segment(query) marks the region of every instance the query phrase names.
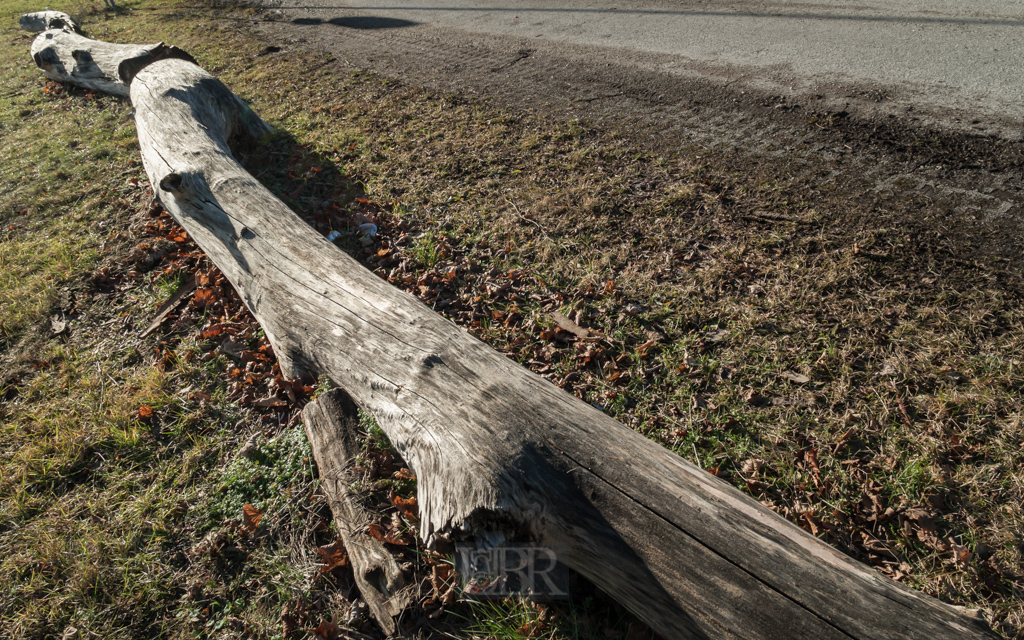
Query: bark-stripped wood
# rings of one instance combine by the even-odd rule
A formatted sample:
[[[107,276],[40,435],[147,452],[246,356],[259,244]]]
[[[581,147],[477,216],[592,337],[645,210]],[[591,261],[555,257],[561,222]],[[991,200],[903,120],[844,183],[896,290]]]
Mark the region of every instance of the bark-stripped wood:
[[[358,588],[371,613],[389,637],[398,633],[397,618],[410,603],[412,593],[408,587],[403,590],[404,578],[401,570],[394,559],[381,542],[368,533],[367,526],[371,521],[371,516],[348,491],[351,483],[359,479],[351,472],[352,463],[361,450],[355,433],[358,423],[355,406],[346,392],[336,388],[311,402],[303,409],[302,418],[320,476],[320,484],[326,495],[338,530],[349,556]]]
[[[995,637],[980,620],[884,577],[809,535],[726,483],[706,473],[507,359],[407,294],[392,287],[321,237],[239,165],[228,141],[257,143],[270,129],[217,79],[189,62],[170,59],[148,64],[130,83],[144,166],[162,203],[228,277],[269,336],[284,373],[293,377],[326,374],[376,419],[416,475],[423,537],[448,529],[496,542],[520,533],[565,550],[560,559],[625,605],[665,638],[961,639]]]
[[[25,14],[19,19],[20,28],[32,32],[38,32],[48,30],[64,30],[82,35],[84,35],[83,31],[77,23],[66,13],[55,11],[42,11]]]
[[[48,29],[35,38],[31,47],[31,54],[36,64],[47,76],[56,81],[70,83],[86,88],[124,97],[128,96],[128,85],[137,70],[157,60],[169,58],[177,58],[195,62],[191,56],[178,48],[160,43],[148,45],[120,45],[96,41],[64,28]]]

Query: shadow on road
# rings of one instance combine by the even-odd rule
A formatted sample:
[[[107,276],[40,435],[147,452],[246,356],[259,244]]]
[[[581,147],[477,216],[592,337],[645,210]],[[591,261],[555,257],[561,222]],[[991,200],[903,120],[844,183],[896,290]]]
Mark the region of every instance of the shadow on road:
[[[368,16],[351,16],[349,17],[338,17],[325,20],[318,18],[297,18],[292,20],[292,24],[303,25],[331,24],[342,27],[361,30],[374,30],[398,28],[413,26],[419,23],[408,20]]]

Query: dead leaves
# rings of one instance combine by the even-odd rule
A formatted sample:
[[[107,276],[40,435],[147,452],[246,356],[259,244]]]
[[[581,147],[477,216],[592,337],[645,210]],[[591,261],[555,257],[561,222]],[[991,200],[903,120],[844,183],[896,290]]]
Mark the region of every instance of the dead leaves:
[[[899,495],[895,496],[876,478],[898,470],[893,460],[874,461],[871,456],[863,455],[838,460],[833,457],[851,447],[859,447],[858,428],[850,427],[831,442],[818,442],[811,436],[798,433],[794,439],[799,447],[792,452],[795,472],[792,488],[785,481],[781,490],[775,488],[777,473],[765,459],[749,458],[738,465],[748,491],[762,502],[811,534],[841,548],[896,580],[903,580],[914,573],[922,555],[932,555],[938,563],[944,564],[949,575],[969,582],[991,593],[1000,589],[1004,573],[983,543],[973,547],[949,530],[943,522],[940,510],[948,508],[941,494],[935,490],[925,495],[925,504],[909,504]],[[847,503],[851,488],[842,484],[842,478],[859,478],[858,502]],[[983,558],[978,548],[987,551]]]
[[[418,521],[417,501],[415,497],[403,498],[392,493],[391,498],[391,502],[397,511],[406,517],[413,521]]]
[[[263,516],[262,513],[250,504],[245,504],[243,507],[243,522],[242,526],[245,531],[254,532]]]
[[[270,397],[263,398],[252,403],[252,406],[262,408],[283,407],[287,406],[288,403],[286,399],[275,396],[268,396]]]
[[[637,354],[641,357],[646,357],[649,355],[649,351],[661,341],[653,336],[652,338],[640,345],[637,349]]]
[[[918,508],[912,508],[903,512],[901,519],[904,532],[908,537],[915,532],[924,541],[923,536],[932,535],[936,533],[936,524],[931,514],[924,509]]]
[[[458,576],[451,565],[446,563],[437,563],[432,566],[430,580],[430,584],[433,592],[431,596],[434,601],[442,606],[449,606],[455,602],[458,597],[460,590],[460,582]]]
[[[287,602],[284,606],[281,613],[282,633],[285,638],[299,638],[302,625],[306,622],[307,613],[305,601],[301,597]]]
[[[353,637],[345,633],[345,629],[334,622],[327,620],[323,620],[316,628],[309,630],[312,637],[318,640],[344,640]]]
[[[155,350],[157,367],[165,371],[176,368],[179,357],[191,364],[197,356],[187,349],[183,354],[174,348],[183,335],[192,336],[202,352],[198,357],[204,363],[218,356],[232,360],[235,366],[228,366],[227,401],[273,416],[276,423],[294,420],[314,389],[301,382],[282,379],[271,345],[250,313],[224,275],[212,265],[187,233],[156,203],[149,212],[150,219],[138,225],[146,248],[157,242],[165,243],[149,278],[154,282],[161,278],[187,276],[182,286],[159,308],[153,321],[143,334],[143,338],[163,328],[168,332]],[[94,286],[101,287],[143,277],[135,271],[106,267],[93,275]],[[197,390],[189,398],[202,406],[211,401],[211,392]],[[150,418],[142,411],[138,417],[144,421]]]
[[[806,384],[810,382],[810,378],[808,376],[791,371],[786,371],[779,375],[787,380],[796,384]]]
[[[817,460],[817,450],[813,447],[804,451],[804,461],[811,467],[816,484],[820,485],[820,480],[821,472]]]
[[[600,338],[601,334],[593,330],[585,329],[558,311],[553,311],[548,315],[554,323],[560,328],[576,336],[582,340],[591,340]]]
[[[349,559],[345,548],[341,540],[338,540],[332,544],[316,548],[322,563],[318,569],[318,575],[327,574],[339,568],[349,566]]]
[[[416,539],[408,524],[418,522],[418,505],[415,497],[404,497],[395,492],[402,485],[394,484],[387,490],[386,497],[387,504],[394,510],[388,519],[382,518],[367,526],[367,532],[373,537],[385,543],[401,546],[414,545]],[[371,448],[363,454],[361,463],[354,467],[354,471],[361,473],[367,482],[385,478],[385,484],[392,484],[392,481],[405,481],[414,480],[415,476],[397,457],[391,450],[377,448]]]
[[[392,477],[396,479],[405,480],[415,480],[416,478],[409,468],[403,467],[395,472]]]
[[[218,298],[214,289],[203,287],[196,290],[192,297],[192,304],[199,309],[204,309],[216,302]]]
[[[366,474],[368,480],[386,477],[397,479],[416,479],[408,468],[400,464],[400,461],[392,451],[381,449],[371,449],[364,454],[361,464],[355,467],[356,471]]]
[[[380,541],[390,544],[401,546],[409,546],[415,544],[415,536],[404,524],[392,518],[390,522],[384,524],[380,523],[373,523],[367,526],[367,530],[370,535]]]
[[[391,270],[377,270],[393,285],[407,291],[516,359],[527,364],[536,372],[561,387],[582,397],[594,392],[602,393],[604,400],[618,396],[619,392],[606,389],[609,384],[624,388],[635,378],[627,369],[636,363],[630,345],[616,343],[607,337],[601,324],[604,317],[614,318],[619,305],[614,300],[619,294],[614,281],[609,280],[585,286],[571,293],[553,292],[545,281],[523,269],[501,269],[498,262],[484,273],[468,254],[472,253],[482,258],[504,256],[511,248],[490,247],[486,239],[480,239],[474,247],[462,247],[445,233],[412,236],[400,225],[391,226],[386,219],[381,225],[378,249],[366,258],[372,269],[375,264]],[[638,360],[656,356],[655,346],[665,337],[652,329],[639,349]],[[425,237],[437,246],[432,259],[426,260],[423,253]],[[636,315],[647,308],[634,303],[625,306]],[[606,299],[609,308],[592,303]],[[572,356],[572,362],[564,362],[562,356]],[[659,370],[655,367],[646,367],[653,373]]]

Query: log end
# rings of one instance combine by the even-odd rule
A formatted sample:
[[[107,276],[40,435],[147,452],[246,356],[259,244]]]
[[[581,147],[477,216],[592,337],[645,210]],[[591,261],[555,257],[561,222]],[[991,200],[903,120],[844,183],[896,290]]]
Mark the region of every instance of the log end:
[[[57,76],[63,76],[67,75],[59,56],[52,48],[43,48],[32,53],[33,60],[38,67],[52,77]]]

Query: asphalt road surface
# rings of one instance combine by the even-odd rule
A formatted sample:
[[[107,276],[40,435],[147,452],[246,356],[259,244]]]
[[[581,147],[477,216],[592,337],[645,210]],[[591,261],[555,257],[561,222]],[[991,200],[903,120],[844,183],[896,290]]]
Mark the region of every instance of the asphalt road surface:
[[[1024,114],[1024,4],[1008,0],[944,0],[891,2],[856,0],[834,3],[790,1],[715,2],[706,0],[626,2],[614,0],[573,0],[569,2],[517,2],[449,0],[375,0],[369,3],[332,0],[285,0],[280,6],[300,20],[320,20],[353,30],[376,31],[383,48],[392,45],[388,32],[418,27],[437,41],[455,43],[485,36],[515,40],[525,52],[537,46],[587,48],[595,60],[611,59],[649,70],[686,77],[700,75],[791,96],[822,95],[844,97],[835,87],[860,86],[863,94],[855,106],[879,108],[888,112],[916,110],[929,119],[953,127],[997,132],[1008,137],[1020,136]]]

